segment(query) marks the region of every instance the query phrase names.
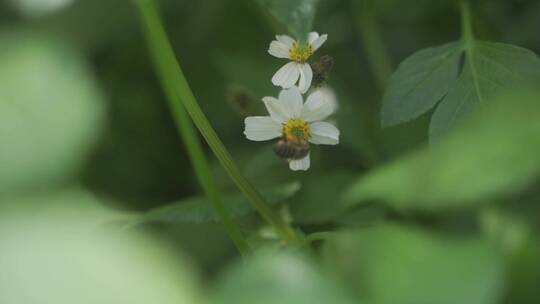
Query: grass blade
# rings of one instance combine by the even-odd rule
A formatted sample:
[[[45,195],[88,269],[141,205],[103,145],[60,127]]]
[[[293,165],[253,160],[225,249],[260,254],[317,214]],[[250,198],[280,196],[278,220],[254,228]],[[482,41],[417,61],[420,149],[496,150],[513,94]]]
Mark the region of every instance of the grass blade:
[[[290,244],[296,242],[297,237],[295,231],[275,212],[247,179],[242,174],[234,162],[230,154],[221,141],[205,116],[192,92],[172,49],[153,0],[135,0],[140,14],[141,20],[149,46],[154,58],[158,61],[157,67],[167,80],[171,85],[171,95],[177,96],[172,104],[173,110],[181,107],[180,102],[182,103],[196,126],[221,164],[240,190],[244,193],[253,204],[255,208],[260,214],[276,231],[284,241]]]

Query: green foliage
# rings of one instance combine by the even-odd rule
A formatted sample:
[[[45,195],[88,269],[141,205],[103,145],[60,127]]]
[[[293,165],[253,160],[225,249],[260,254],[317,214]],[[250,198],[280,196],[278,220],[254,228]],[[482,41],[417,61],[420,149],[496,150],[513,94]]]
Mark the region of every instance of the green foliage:
[[[483,304],[496,303],[504,272],[503,260],[490,244],[477,237],[461,238],[452,238],[404,226],[382,225],[370,229],[341,232],[330,239],[324,249],[326,265],[337,272],[342,278],[366,303],[377,304],[452,304],[456,303],[471,304]]]
[[[533,239],[529,242],[513,255],[511,261],[512,265],[511,270],[508,275],[508,290],[504,304],[505,303],[519,304],[532,303],[536,300],[538,284],[536,283],[540,281],[540,263],[538,259],[540,255],[540,244],[537,239]]]
[[[434,139],[444,134],[464,118],[471,111],[484,102],[488,102],[495,96],[506,89],[514,88],[540,82],[540,59],[531,51],[512,45],[473,40],[471,41],[464,40],[420,51],[405,60],[391,77],[383,100],[382,117],[382,126],[390,126],[414,119],[439,104],[432,117],[430,128],[430,139]]]
[[[111,212],[98,207],[99,203],[88,194],[80,190],[71,190],[64,193],[6,201],[0,207],[0,265],[2,272],[0,279],[0,303],[32,304],[37,302],[45,304],[67,304],[71,303],[92,304],[140,304],[144,303],[177,304],[193,304],[200,303],[190,267],[182,257],[174,255],[161,244],[138,234],[119,233],[115,226],[106,227],[102,224],[111,219]]]
[[[315,16],[315,8],[317,0],[256,0],[270,11],[274,17],[286,26],[291,34],[298,39],[307,40],[307,36],[310,31],[313,30],[313,20]]]
[[[177,110],[185,108],[193,122],[200,132],[214,154],[231,179],[250,201],[258,212],[280,235],[283,239],[290,243],[297,243],[297,236],[294,230],[284,222],[280,216],[276,214],[257,190],[246,178],[238,168],[231,155],[206,117],[192,91],[172,48],[154,0],[139,0],[134,3],[138,10],[141,26],[143,27],[147,45],[154,60],[155,67],[164,79],[171,83],[170,94],[179,95],[177,99],[171,100],[170,109],[177,120],[183,120]]]
[[[462,40],[414,53],[420,48],[455,40],[458,23],[457,1],[433,1],[363,0],[318,2],[317,23],[312,25],[315,0],[231,0],[209,1],[138,0],[145,10],[145,28],[151,53],[143,41],[134,7],[118,0],[68,1],[39,15],[25,13],[15,1],[0,1],[0,255],[0,304],[136,303],[225,304],[229,303],[502,304],[537,304],[540,275],[540,190],[540,91],[517,89],[538,80],[540,43],[538,32],[540,5],[534,0],[473,0],[474,12],[465,14]],[[269,8],[298,39],[313,29],[328,33],[328,42],[312,59],[328,54],[336,60],[325,85],[335,90],[339,111],[331,118],[341,131],[339,146],[312,148],[312,168],[307,172],[292,172],[272,150],[272,143],[252,143],[242,135],[243,122],[226,101],[235,98],[242,116],[265,113],[260,97],[277,95],[279,91],[269,80],[278,67],[266,51],[272,36],[287,31],[268,20],[262,7]],[[210,202],[223,189],[223,201],[250,247],[245,257],[234,249],[234,240]],[[381,83],[385,83],[387,63],[415,53],[398,67],[381,104]],[[181,110],[185,104],[207,142],[199,145]],[[268,223],[253,215],[253,201],[268,221],[281,228],[281,235]],[[508,44],[479,41],[472,36],[472,22],[479,37]],[[178,136],[178,129],[188,130],[185,143]],[[95,139],[103,130],[97,151],[93,151]],[[381,105],[383,124],[393,126],[381,131]],[[104,122],[104,101],[109,119]],[[433,145],[425,147],[429,133]]]
[[[149,222],[189,223],[205,223],[220,220],[215,211],[210,204],[207,197],[203,196],[197,196],[156,208],[145,213],[132,221],[131,225],[134,225]],[[232,217],[239,217],[248,214],[253,209],[248,200],[240,193],[223,195],[223,204]],[[293,195],[300,189],[300,183],[291,183],[270,190],[262,192],[271,204],[276,204]]]
[[[540,91],[521,91],[501,96],[473,115],[458,129],[447,138],[430,148],[426,148],[380,168],[362,178],[347,191],[346,196],[347,201],[352,204],[373,199],[381,200],[399,209],[416,208],[431,210],[452,206],[476,204],[499,195],[506,195],[521,189],[532,181],[540,172],[540,136],[540,121],[534,117],[540,117]]]
[[[458,77],[459,62],[461,51],[459,43],[454,42],[437,47],[425,49],[414,54],[402,62],[389,81],[387,89],[384,96],[382,110],[382,126],[389,126],[408,121],[417,117],[436,105],[447,93],[452,84]]]
[[[212,304],[250,304],[254,303],[263,304],[305,304],[320,303],[347,304],[358,303],[336,282],[330,277],[324,275],[304,257],[297,254],[283,252],[271,254],[262,252],[248,262],[237,265],[226,273],[218,282]]]
[[[336,219],[344,209],[344,204],[341,199],[341,193],[351,185],[354,175],[346,172],[336,172],[338,173],[327,174],[325,184],[320,183],[319,177],[309,177],[304,180],[302,184],[303,186],[299,193],[290,199],[289,207],[292,215],[295,222],[299,223],[308,224],[322,223]]]
[[[531,51],[512,45],[479,41],[474,41],[467,45],[465,51],[465,63],[460,76],[454,84],[448,91],[447,95],[437,108],[432,118],[430,128],[430,138],[436,138],[446,133],[469,113],[482,104],[489,101],[505,90],[517,88],[540,83],[540,59]]]
[[[58,41],[52,41],[45,38],[21,33],[4,34],[0,34],[0,140],[0,194],[7,192],[20,191],[31,188],[45,188],[73,176],[83,163],[101,129],[104,112],[103,98],[85,64],[78,54]]]

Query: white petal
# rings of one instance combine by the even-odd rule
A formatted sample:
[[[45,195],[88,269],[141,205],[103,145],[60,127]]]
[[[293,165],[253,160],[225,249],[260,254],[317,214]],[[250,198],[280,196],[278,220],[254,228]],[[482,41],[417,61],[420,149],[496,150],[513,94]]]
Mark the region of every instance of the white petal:
[[[305,94],[308,90],[310,88],[313,76],[313,73],[311,67],[309,63],[302,63],[304,64],[300,64],[300,74],[299,89],[302,94]]]
[[[300,74],[299,69],[296,62],[289,62],[277,71],[272,78],[272,83],[277,86],[284,88],[288,88],[292,87],[296,83],[298,79]]]
[[[311,122],[323,120],[333,113],[334,108],[327,98],[321,90],[316,90],[315,92],[310,94],[307,99],[302,109],[301,116],[305,121]]]
[[[295,85],[289,89],[282,90],[279,94],[279,99],[287,108],[287,112],[289,113],[289,117],[300,117],[301,112],[303,105],[303,99],[301,94],[299,90]]]
[[[338,129],[333,125],[329,123],[325,122],[315,122],[310,125],[310,131],[311,137],[309,141],[314,144],[335,145],[339,143],[339,137],[340,133]]]
[[[308,35],[308,43],[311,45],[318,37],[319,39],[319,34],[316,32],[310,32]]]
[[[289,47],[283,43],[279,41],[273,40],[270,44],[268,51],[269,54],[278,58],[289,58]]]
[[[284,44],[290,48],[292,47],[295,41],[294,39],[287,35],[276,35],[276,39]]]
[[[315,51],[322,46],[322,44],[326,41],[328,36],[327,34],[323,34],[312,42],[310,42],[310,44],[313,49],[313,51]]]
[[[289,108],[289,105],[286,103],[273,97],[265,97],[262,99],[270,115],[273,120],[279,123],[285,123],[288,119],[292,117],[292,112]]]
[[[245,120],[245,129],[244,133],[248,139],[255,141],[263,141],[273,139],[281,136],[281,130],[282,126],[267,116],[255,116],[253,117],[247,117]]]
[[[296,171],[302,170],[305,171],[309,169],[310,167],[310,155],[308,154],[307,156],[302,159],[298,160],[290,160],[289,162],[289,166],[291,170]]]
[[[323,92],[322,93],[325,99],[332,107],[332,113],[334,113],[339,109],[339,105],[337,99],[335,91],[330,87],[328,86],[324,86],[316,90]]]

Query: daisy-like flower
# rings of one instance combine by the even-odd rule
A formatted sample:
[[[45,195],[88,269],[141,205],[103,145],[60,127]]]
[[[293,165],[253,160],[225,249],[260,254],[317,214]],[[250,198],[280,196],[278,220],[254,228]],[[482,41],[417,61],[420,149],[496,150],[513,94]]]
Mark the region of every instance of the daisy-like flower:
[[[310,166],[309,143],[313,144],[334,145],[338,144],[340,132],[335,126],[327,122],[322,121],[333,113],[334,107],[325,97],[322,92],[316,91],[308,96],[305,104],[299,90],[295,85],[291,88],[282,90],[277,99],[273,97],[264,97],[263,101],[270,116],[259,116],[247,117],[245,120],[245,129],[244,133],[248,139],[255,141],[264,141],[279,138],[286,143],[307,145],[308,149],[305,156],[299,159],[291,158],[288,159],[290,169],[295,171],[300,170],[307,170]]]
[[[283,58],[292,60],[277,71],[272,78],[272,83],[285,89],[290,88],[298,82],[298,87],[303,95],[310,88],[313,76],[313,72],[311,66],[307,61],[310,57],[327,39],[327,34],[320,35],[316,32],[309,32],[307,44],[296,40],[286,35],[277,35],[275,40],[271,42],[268,51],[272,55],[278,58]]]

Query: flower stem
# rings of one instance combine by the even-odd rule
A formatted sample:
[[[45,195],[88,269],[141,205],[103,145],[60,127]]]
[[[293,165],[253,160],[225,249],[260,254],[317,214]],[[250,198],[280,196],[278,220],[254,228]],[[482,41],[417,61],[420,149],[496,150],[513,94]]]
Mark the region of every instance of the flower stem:
[[[174,101],[170,103],[174,112],[183,105],[213,152],[221,164],[240,190],[246,195],[260,214],[276,231],[283,240],[290,244],[298,242],[296,233],[269,205],[254,187],[242,174],[205,116],[192,92],[172,49],[153,0],[136,0],[142,23],[150,50],[157,62],[156,67],[171,86],[171,95],[177,96]]]
[[[382,92],[385,88],[387,79],[389,78],[392,72],[392,64],[389,53],[384,43],[374,8],[373,0],[352,0],[353,8],[356,15],[356,21],[358,30],[361,34],[362,44],[369,63],[374,74],[378,85]]]

